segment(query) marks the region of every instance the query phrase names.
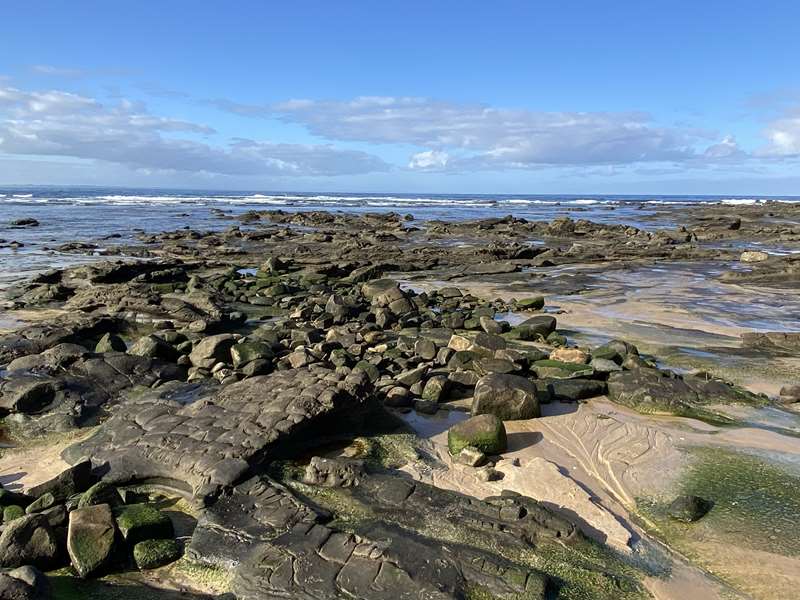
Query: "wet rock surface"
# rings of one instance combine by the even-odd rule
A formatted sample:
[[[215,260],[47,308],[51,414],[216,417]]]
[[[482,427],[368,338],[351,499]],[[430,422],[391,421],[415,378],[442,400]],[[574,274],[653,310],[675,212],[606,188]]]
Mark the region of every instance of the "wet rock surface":
[[[723,258],[738,261],[742,251],[711,248],[703,242],[800,236],[786,221],[768,221],[757,215],[689,214],[687,226],[673,231],[654,231],[567,218],[535,223],[513,217],[413,225],[400,214],[359,215],[257,211],[241,219],[247,225],[214,232],[183,230],[141,236],[141,244],[106,250],[148,260],[119,260],[44,273],[9,292],[9,307],[57,312],[52,318],[0,337],[0,417],[16,439],[96,429],[63,450],[70,468],[23,493],[0,489],[4,518],[0,540],[0,567],[70,565],[85,578],[122,568],[157,569],[178,560],[231,574],[230,592],[236,598],[641,598],[640,566],[615,562],[582,536],[576,515],[508,491],[481,500],[411,480],[385,446],[369,449],[397,414],[440,415],[470,407],[473,416],[449,429],[454,461],[484,481],[502,483],[501,456],[520,441],[507,436],[503,421],[539,419],[546,404],[586,402],[601,395],[640,412],[703,416],[713,403],[759,404],[764,400],[710,375],[671,373],[625,340],[579,345],[546,305],[549,290],[581,291],[590,280],[549,278],[541,269],[582,263]],[[795,261],[758,256],[746,269],[720,275],[722,281],[795,284]],[[180,534],[168,512],[137,488],[165,488],[191,506],[191,531]],[[475,280],[525,288],[515,300],[490,300],[467,293],[458,283]],[[795,352],[794,333],[745,335],[746,346]],[[348,443],[365,446],[346,459],[323,455],[326,445]],[[0,583],[22,590],[40,585],[3,572]],[[453,239],[479,241],[463,245],[443,243]],[[412,460],[430,460],[416,447]],[[786,402],[800,395],[787,387]],[[415,281],[438,283],[416,289]]]

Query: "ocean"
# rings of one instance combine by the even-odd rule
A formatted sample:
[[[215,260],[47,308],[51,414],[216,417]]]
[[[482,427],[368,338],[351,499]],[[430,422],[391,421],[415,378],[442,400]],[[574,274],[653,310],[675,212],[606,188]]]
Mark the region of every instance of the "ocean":
[[[699,203],[722,203],[733,207],[770,201],[800,202],[800,196],[772,197],[714,196],[518,195],[406,194],[310,193],[249,191],[243,192],[87,187],[22,186],[0,188],[0,289],[43,270],[96,260],[96,257],[60,252],[53,249],[64,243],[78,241],[102,245],[134,241],[138,233],[163,231],[187,227],[203,230],[225,229],[232,222],[219,218],[212,209],[220,209],[235,215],[252,210],[279,209],[289,211],[327,210],[351,213],[388,212],[411,213],[420,222],[436,219],[459,220],[512,215],[533,220],[549,220],[563,215],[602,222],[624,223],[645,228],[675,227],[681,206]],[[24,218],[38,219],[40,227],[12,229],[9,222]],[[18,249],[8,247],[11,242],[23,244]]]

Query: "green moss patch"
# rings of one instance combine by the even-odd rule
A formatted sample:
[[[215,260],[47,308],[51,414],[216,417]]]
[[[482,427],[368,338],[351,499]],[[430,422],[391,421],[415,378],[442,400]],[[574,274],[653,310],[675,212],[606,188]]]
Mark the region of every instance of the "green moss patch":
[[[800,512],[800,476],[794,475],[777,465],[755,456],[723,449],[705,448],[690,450],[694,460],[680,480],[678,493],[699,496],[713,502],[713,508],[703,519],[693,524],[683,524],[668,518],[665,503],[646,498],[639,501],[639,510],[659,528],[659,533],[669,542],[680,544],[701,536],[711,536],[716,540],[764,551],[793,556],[800,556],[800,537],[796,536],[797,516]]]
[[[176,541],[171,539],[155,539],[153,540],[147,540],[137,543],[134,547],[133,554],[137,567],[141,570],[145,570],[157,568],[173,562],[179,559],[182,553],[180,547]]]
[[[171,538],[174,534],[172,523],[168,516],[149,504],[134,504],[120,507],[115,510],[117,525],[125,540],[132,545],[145,540],[154,539]]]

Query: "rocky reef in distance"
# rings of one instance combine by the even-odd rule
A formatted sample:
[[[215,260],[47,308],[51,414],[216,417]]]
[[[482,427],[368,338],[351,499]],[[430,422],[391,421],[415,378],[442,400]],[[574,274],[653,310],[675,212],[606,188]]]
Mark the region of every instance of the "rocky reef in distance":
[[[780,410],[800,399],[797,389],[788,384],[775,399],[705,370],[671,367],[630,339],[580,340],[549,304],[551,294],[579,294],[590,285],[585,273],[603,266],[720,260],[736,267],[717,276],[722,285],[797,286],[798,260],[723,246],[715,242],[779,238],[786,244],[800,243],[800,230],[760,206],[732,219],[711,206],[678,229],[664,232],[565,219],[534,223],[512,217],[466,222],[415,222],[409,215],[252,212],[224,231],[205,232],[188,229],[141,236],[140,244],[108,248],[103,261],[41,274],[7,293],[6,312],[25,322],[0,338],[0,409],[6,446],[0,456],[2,522],[0,537],[0,598],[225,598],[592,599],[775,597],[753,591],[686,541],[718,515],[739,518],[723,486],[703,488],[691,474],[710,460],[697,449],[740,450],[752,425],[737,415],[743,411]],[[746,348],[790,361],[800,347],[800,335],[783,332],[745,337]],[[793,435],[792,425],[758,428],[751,446],[774,451]],[[783,532],[757,531],[753,539],[773,539],[769,551],[790,561],[795,549]],[[763,500],[778,513],[800,502],[791,494]],[[568,280],[548,270],[579,266]],[[794,476],[781,471],[771,475],[775,485]],[[716,465],[738,460],[715,454]]]

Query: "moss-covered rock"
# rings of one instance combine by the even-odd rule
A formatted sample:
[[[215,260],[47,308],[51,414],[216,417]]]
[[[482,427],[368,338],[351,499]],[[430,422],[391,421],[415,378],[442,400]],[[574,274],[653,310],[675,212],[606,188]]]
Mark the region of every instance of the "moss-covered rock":
[[[263,342],[253,341],[233,345],[231,349],[231,356],[234,368],[239,368],[255,360],[268,360],[274,358],[274,353],[270,345]]]
[[[25,515],[25,510],[21,507],[17,505],[8,505],[3,510],[3,516],[2,523],[8,523],[12,521]]]
[[[521,310],[540,310],[544,307],[545,301],[543,296],[535,296],[533,297],[525,298],[514,300],[515,307]]]
[[[354,370],[363,370],[372,383],[376,381],[380,375],[378,368],[370,362],[362,360],[355,365]]]
[[[120,352],[124,352],[127,350],[127,346],[124,340],[120,336],[106,332],[99,340],[95,348],[95,353]]]
[[[543,395],[530,380],[524,377],[510,374],[492,373],[481,378],[477,383],[475,387],[471,409],[473,415],[491,414],[503,420],[529,419],[540,416],[540,395]]]
[[[144,540],[170,538],[174,535],[172,523],[168,516],[150,504],[133,504],[119,507],[116,511],[116,520],[118,528],[129,545],[134,545]]]
[[[668,507],[668,513],[672,518],[689,523],[697,521],[707,514],[714,504],[710,501],[695,495],[681,495],[674,500]]]
[[[109,563],[113,552],[116,530],[111,509],[107,504],[78,508],[70,513],[67,540],[67,548],[72,565],[81,577],[86,577],[99,571]]]
[[[583,364],[578,364],[547,359],[537,361],[533,363],[532,368],[539,378],[567,379],[578,377],[591,377],[594,373],[594,369],[590,366]]]
[[[116,487],[104,481],[101,481],[91,487],[81,495],[78,505],[79,508],[102,504],[107,504],[113,508],[120,507],[123,503],[122,499]]]
[[[25,512],[31,514],[44,511],[52,507],[56,504],[56,500],[53,494],[49,492],[46,492],[39,497],[26,508]]]
[[[456,456],[465,448],[471,446],[486,454],[498,454],[504,452],[507,447],[507,439],[506,432],[503,422],[497,417],[491,414],[483,414],[468,419],[451,427],[448,432],[448,447],[451,455]]]
[[[133,556],[138,568],[141,570],[154,569],[176,561],[181,557],[181,550],[179,544],[173,539],[153,539],[139,542],[133,547]]]

